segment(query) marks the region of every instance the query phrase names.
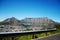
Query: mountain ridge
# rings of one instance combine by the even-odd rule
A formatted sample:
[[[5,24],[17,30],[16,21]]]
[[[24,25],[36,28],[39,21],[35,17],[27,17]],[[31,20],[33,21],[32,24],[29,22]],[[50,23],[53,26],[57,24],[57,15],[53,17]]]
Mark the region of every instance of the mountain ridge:
[[[2,22],[0,22],[0,29],[1,31],[0,32],[16,32],[16,31],[24,31],[24,30],[45,30],[45,29],[52,29],[52,28],[56,28],[56,26],[58,26],[58,24],[60,25],[60,24],[48,18],[26,18],[21,20],[16,19],[15,17],[12,17],[12,18],[8,18],[2,21]],[[2,29],[2,30],[1,29]]]
[[[30,24],[35,23],[33,24],[37,23],[36,24],[40,22],[41,23],[47,23],[48,22],[56,24],[55,23],[57,24],[57,22],[53,21],[53,20],[48,18],[48,17],[36,18],[27,18],[20,20],[16,19],[18,18],[12,17],[10,18],[8,18],[4,20],[1,22],[0,23],[1,24],[6,24],[6,23],[10,25],[13,25],[18,26],[24,23],[26,24],[29,23],[27,24],[32,23]],[[59,24],[59,23],[58,22],[58,24]]]

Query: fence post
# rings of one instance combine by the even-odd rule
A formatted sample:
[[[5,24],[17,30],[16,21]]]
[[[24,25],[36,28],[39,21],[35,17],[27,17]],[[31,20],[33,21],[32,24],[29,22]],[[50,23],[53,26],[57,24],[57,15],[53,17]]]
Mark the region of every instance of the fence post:
[[[48,34],[49,33],[45,32],[45,35],[48,36]]]
[[[34,33],[32,33],[32,39],[36,38],[35,37]]]
[[[10,37],[13,39],[11,40],[14,40],[14,37]]]

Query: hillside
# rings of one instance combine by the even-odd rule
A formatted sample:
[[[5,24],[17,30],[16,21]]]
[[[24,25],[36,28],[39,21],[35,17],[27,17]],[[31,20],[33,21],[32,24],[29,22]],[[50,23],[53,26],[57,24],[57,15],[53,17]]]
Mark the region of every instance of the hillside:
[[[31,25],[31,29],[33,27],[34,28],[35,27],[39,27],[37,28],[42,27],[46,27],[44,28],[48,27],[53,28],[57,22],[53,21],[53,20],[46,17],[42,17],[44,18],[26,18],[22,20],[21,21],[22,24],[27,25]]]
[[[13,25],[11,26],[15,25],[13,26],[19,26],[20,24],[20,20],[19,20],[14,17],[10,18],[8,18],[1,22],[0,23],[2,25]]]
[[[6,31],[4,30],[10,31],[14,30],[15,31],[28,30],[41,30],[54,28],[56,27],[56,24],[60,24],[56,22],[51,19],[47,18],[48,17],[38,18],[27,18],[20,20],[19,20],[14,17],[10,18],[8,18],[4,20],[1,22],[0,23],[0,27],[1,29],[0,30]]]

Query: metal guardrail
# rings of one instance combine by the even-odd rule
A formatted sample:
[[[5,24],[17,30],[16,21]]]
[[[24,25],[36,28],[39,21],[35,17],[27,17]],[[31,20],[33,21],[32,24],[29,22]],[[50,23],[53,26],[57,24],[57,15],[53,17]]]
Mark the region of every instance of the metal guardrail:
[[[21,35],[19,36],[31,34],[35,34],[47,32],[52,32],[57,30],[55,29],[49,29],[47,30],[37,30],[31,31],[33,30],[29,31],[25,31],[15,32],[0,32],[0,37],[5,37],[12,36],[16,36]]]
[[[35,34],[44,33],[45,32],[47,36],[47,32],[52,32],[57,30],[55,29],[47,29],[49,30],[45,29],[47,30],[32,30],[34,31],[30,30],[32,31],[27,31],[15,32],[0,32],[0,40],[3,40],[4,37],[8,38],[6,37],[11,37],[11,40],[15,40],[15,37],[20,36],[27,35],[31,34],[29,35],[32,35],[32,39],[36,38],[35,37]]]

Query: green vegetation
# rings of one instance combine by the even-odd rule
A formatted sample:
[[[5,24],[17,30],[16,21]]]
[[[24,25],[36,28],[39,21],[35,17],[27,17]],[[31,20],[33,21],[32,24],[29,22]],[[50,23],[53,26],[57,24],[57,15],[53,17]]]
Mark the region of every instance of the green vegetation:
[[[59,26],[56,30],[56,33],[60,33],[60,28]]]
[[[11,37],[3,37],[2,40],[12,40]],[[1,40],[1,37],[0,39]]]
[[[28,36],[24,36],[16,37],[15,40],[31,40],[32,39],[31,35],[26,35]]]
[[[32,39],[31,35],[25,35],[27,36],[22,36],[14,37],[14,40],[31,40]],[[10,37],[3,37],[2,40],[12,40],[12,38]],[[0,39],[1,40],[1,37]]]
[[[45,35],[45,33],[40,33],[42,34],[35,34],[39,37],[44,37]]]

